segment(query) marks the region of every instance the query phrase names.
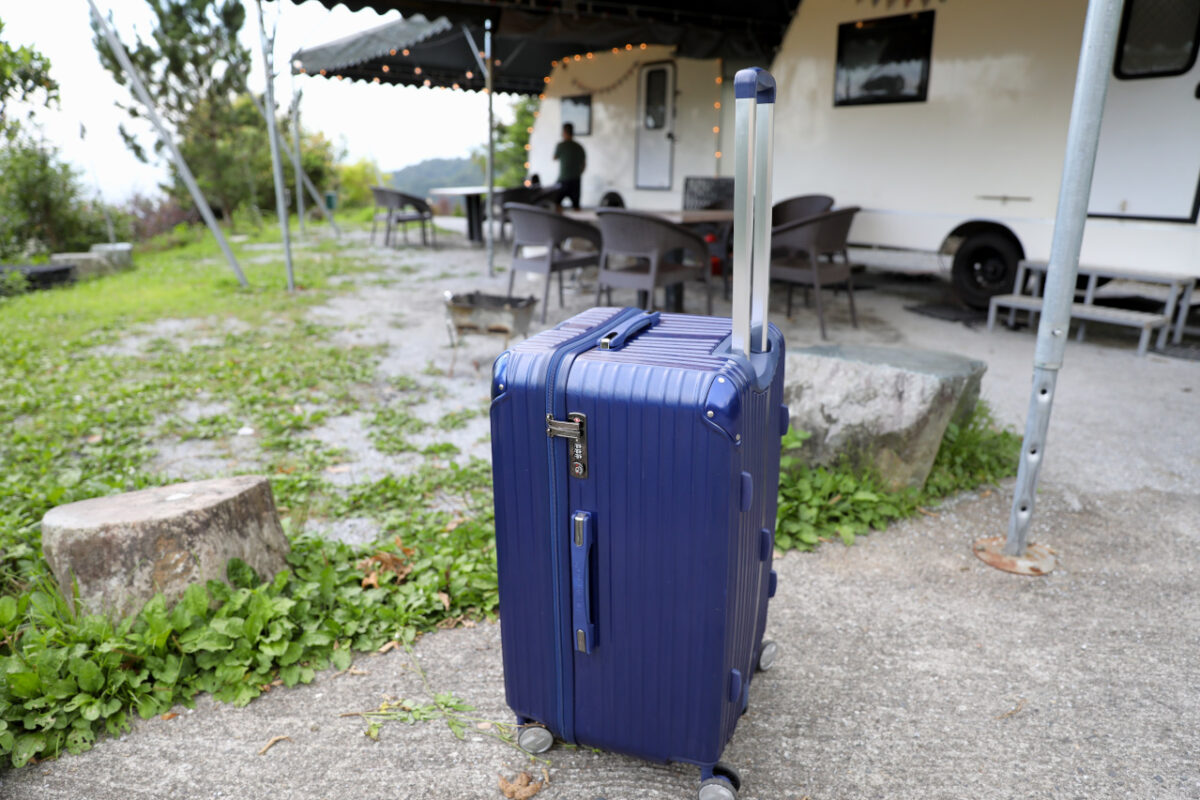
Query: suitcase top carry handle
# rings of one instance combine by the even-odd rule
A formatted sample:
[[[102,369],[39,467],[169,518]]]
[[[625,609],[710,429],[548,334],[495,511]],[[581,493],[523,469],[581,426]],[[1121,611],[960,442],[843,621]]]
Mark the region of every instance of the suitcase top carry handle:
[[[659,323],[661,318],[660,312],[647,312],[624,322],[602,337],[599,343],[600,350],[619,350],[635,335],[645,329]]]
[[[776,89],[774,78],[765,70],[755,67],[738,71],[735,77],[735,177],[733,298],[731,350],[743,352],[748,358],[752,352],[765,352],[768,347],[767,305],[769,296],[770,248],[771,171],[773,132],[773,112]]]

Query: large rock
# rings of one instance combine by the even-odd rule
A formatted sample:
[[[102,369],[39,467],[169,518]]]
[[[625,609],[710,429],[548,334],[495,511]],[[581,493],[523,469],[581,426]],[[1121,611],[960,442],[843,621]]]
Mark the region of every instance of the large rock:
[[[179,599],[189,584],[215,579],[224,580],[228,561],[237,556],[266,578],[284,568],[289,545],[280,525],[268,479],[258,476],[242,476],[180,484],[72,503],[50,510],[42,521],[43,551],[65,597],[72,598],[73,583],[77,582],[82,611],[120,617],[135,613],[157,593],[162,592],[169,604]]]
[[[93,244],[90,248],[90,252],[106,259],[111,267],[116,270],[130,269],[133,265],[132,254],[132,244],[124,242],[104,243]]]
[[[798,455],[812,465],[829,465],[845,455],[857,468],[874,468],[889,488],[921,487],[928,476],[948,424],[967,422],[975,406],[986,365],[982,362],[943,352],[872,346],[814,346],[787,355],[785,400],[789,406],[792,426],[811,434]]]
[[[72,253],[56,253],[51,255],[49,259],[51,264],[61,266],[69,265],[73,267],[73,274],[76,280],[84,280],[110,274],[115,271],[113,264],[104,254],[89,252],[76,252]]]

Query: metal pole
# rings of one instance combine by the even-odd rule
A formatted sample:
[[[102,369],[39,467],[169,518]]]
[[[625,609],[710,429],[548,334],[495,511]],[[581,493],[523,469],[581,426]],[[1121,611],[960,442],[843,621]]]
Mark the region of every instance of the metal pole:
[[[304,186],[308,191],[315,207],[334,229],[336,234],[340,234],[340,230],[336,224],[331,212],[327,212],[323,204],[323,199],[307,174],[302,171],[301,174]],[[256,96],[247,87],[247,92],[260,114],[266,119],[267,115],[264,107]],[[293,158],[292,151],[286,141],[280,140],[285,153],[289,159]]]
[[[1046,289],[1036,345],[1032,390],[1008,532],[1003,553],[1011,561],[1026,558],[1028,533],[1031,525],[1039,473],[1043,458],[1058,371],[1062,366],[1095,162],[1108,79],[1112,66],[1123,0],[1089,0],[1066,143],[1066,151],[1048,268]],[[1043,568],[1034,570],[1033,575],[1049,571]]]
[[[121,67],[129,79],[135,94],[141,102],[148,117],[158,132],[162,142],[168,149],[179,172],[206,224],[216,239],[241,287],[248,288],[248,283],[208,204],[174,141],[161,119],[139,75],[132,64],[120,40],[99,11],[93,0],[88,0],[91,11]]]
[[[485,21],[485,31],[486,89],[488,97],[488,143],[486,172],[487,184],[486,206],[488,215],[487,242],[487,264],[489,277],[494,276],[494,223],[495,211],[493,203],[494,179],[494,116],[493,112],[494,64],[492,49],[492,23],[490,19]]]
[[[299,106],[302,92],[293,91],[292,114],[292,120],[294,151],[292,155],[295,176],[294,177],[299,230],[300,235],[303,236],[305,232],[304,204],[302,186],[301,146]],[[294,74],[292,81],[294,85]]]
[[[261,0],[255,0],[260,31],[260,41],[266,78],[265,102],[268,132],[273,169],[277,211],[283,244],[287,276],[287,286],[289,293],[295,290],[292,259],[291,255],[288,210],[284,195],[284,179],[276,121],[273,83],[275,75],[272,62],[273,35],[269,41],[265,28]]]

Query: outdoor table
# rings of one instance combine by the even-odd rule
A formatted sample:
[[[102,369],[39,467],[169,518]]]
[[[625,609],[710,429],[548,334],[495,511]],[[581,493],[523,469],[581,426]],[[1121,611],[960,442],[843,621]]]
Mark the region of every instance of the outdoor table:
[[[435,196],[464,197],[465,203],[468,239],[473,242],[482,243],[484,239],[483,232],[483,198],[488,191],[486,186],[433,187],[428,194]],[[493,194],[498,194],[502,190],[498,187],[493,189]]]
[[[692,225],[723,223],[731,223],[735,217],[732,209],[671,210],[657,210],[625,209],[639,213],[650,214],[675,224],[687,226]],[[563,214],[570,218],[591,223],[596,221],[598,216],[598,209],[589,207],[581,209],[564,209]]]
[[[732,209],[661,210],[660,210],[624,209],[655,216],[678,225],[705,225],[721,223],[732,223],[735,215]],[[665,288],[664,303],[670,311],[683,313],[684,284],[680,283]],[[591,207],[580,209],[564,209],[563,215],[576,220],[592,223],[596,222],[598,215],[596,208]],[[637,291],[637,303],[643,308],[649,305],[649,299],[645,291]]]

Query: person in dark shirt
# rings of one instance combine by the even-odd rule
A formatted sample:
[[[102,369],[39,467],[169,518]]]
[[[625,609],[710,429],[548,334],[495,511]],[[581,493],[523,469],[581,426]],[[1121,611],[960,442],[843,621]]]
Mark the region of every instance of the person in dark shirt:
[[[555,197],[556,210],[561,212],[563,200],[568,197],[577,210],[580,206],[580,197],[581,177],[586,167],[586,154],[584,148],[574,140],[574,128],[572,123],[564,123],[562,127],[562,141],[557,145],[553,156],[559,163],[559,185]]]

